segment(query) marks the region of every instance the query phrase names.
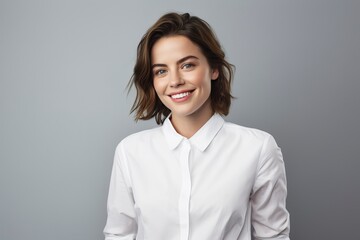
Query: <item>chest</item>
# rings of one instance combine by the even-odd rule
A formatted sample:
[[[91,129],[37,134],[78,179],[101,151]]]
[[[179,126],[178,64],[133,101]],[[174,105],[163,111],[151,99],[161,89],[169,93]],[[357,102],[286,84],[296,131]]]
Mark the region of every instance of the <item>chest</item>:
[[[232,145],[227,145],[228,151],[210,151],[202,152],[192,148],[185,155],[181,148],[177,151],[144,152],[136,155],[136,159],[129,159],[129,170],[131,175],[135,202],[143,214],[148,213],[151,215],[156,212],[156,215],[175,216],[178,210],[179,200],[183,190],[184,184],[187,184],[190,192],[189,198],[191,214],[195,216],[201,216],[205,214],[218,215],[231,215],[235,212],[241,212],[246,209],[255,176],[258,156],[256,152],[250,152],[235,145],[231,150]],[[152,153],[152,157],[148,156]]]

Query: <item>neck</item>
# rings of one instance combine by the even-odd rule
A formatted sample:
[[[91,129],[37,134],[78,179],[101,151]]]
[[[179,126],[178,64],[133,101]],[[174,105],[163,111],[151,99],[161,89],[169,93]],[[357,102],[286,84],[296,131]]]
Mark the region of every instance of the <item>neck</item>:
[[[172,124],[177,132],[181,135],[187,138],[191,138],[212,116],[214,113],[211,107],[210,102],[209,100],[208,102],[203,105],[203,109],[199,109],[197,112],[187,116],[183,116],[173,115],[171,116],[171,120]]]

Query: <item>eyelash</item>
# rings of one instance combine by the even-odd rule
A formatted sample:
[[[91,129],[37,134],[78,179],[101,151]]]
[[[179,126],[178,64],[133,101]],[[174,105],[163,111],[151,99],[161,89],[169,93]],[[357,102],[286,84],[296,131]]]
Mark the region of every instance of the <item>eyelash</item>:
[[[191,68],[195,66],[193,63],[187,63],[183,64],[181,68],[183,69],[187,69]],[[186,67],[187,66],[189,67]]]
[[[164,74],[164,72],[167,70],[161,69],[155,71],[155,75],[160,75]],[[161,73],[162,71],[163,73]]]
[[[185,69],[185,70],[193,68],[196,65],[192,63],[186,63],[182,65],[181,68],[181,69]],[[154,75],[159,76],[163,75],[166,71],[167,70],[161,69],[157,70],[154,73]]]

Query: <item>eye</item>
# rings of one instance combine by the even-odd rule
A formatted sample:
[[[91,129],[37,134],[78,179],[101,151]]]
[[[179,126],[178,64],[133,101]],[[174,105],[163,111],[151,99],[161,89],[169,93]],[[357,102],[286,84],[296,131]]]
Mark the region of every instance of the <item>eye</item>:
[[[191,63],[187,63],[183,64],[181,68],[184,69],[190,69],[194,67],[195,65]]]
[[[163,69],[159,69],[154,72],[154,73],[156,76],[160,76],[165,74],[166,72],[167,71]]]

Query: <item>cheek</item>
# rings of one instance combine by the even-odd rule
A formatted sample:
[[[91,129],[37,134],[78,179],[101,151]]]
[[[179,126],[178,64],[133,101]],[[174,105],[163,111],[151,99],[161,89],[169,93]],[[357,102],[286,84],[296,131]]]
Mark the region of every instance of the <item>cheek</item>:
[[[159,80],[154,80],[153,82],[153,86],[155,90],[155,92],[159,95],[165,91],[165,87],[167,86],[164,85],[164,81],[162,81],[158,79]]]
[[[154,79],[153,82],[153,86],[156,92],[158,92],[159,86],[159,81],[158,81]]]
[[[211,77],[207,72],[203,72],[203,73],[198,75],[197,80],[197,85],[201,86],[207,90],[210,90],[211,88]]]
[[[211,79],[209,74],[205,71],[199,71],[195,73],[190,73],[187,77],[187,79],[193,83],[194,85],[201,86],[207,86],[205,85],[210,84]]]

